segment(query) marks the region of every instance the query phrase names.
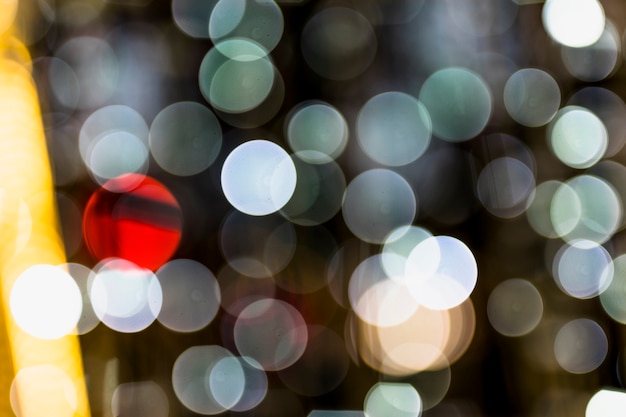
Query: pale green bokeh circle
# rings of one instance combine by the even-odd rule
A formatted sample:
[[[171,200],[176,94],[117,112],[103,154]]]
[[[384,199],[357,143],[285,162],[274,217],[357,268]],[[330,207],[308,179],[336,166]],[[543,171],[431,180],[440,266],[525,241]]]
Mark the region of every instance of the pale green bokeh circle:
[[[408,164],[419,158],[427,149],[431,139],[432,126],[428,112],[422,103],[406,93],[391,91],[376,95],[367,101],[360,111],[357,122],[357,136],[358,142],[362,149],[372,160],[388,166],[400,166]]]
[[[338,110],[329,104],[321,102],[313,102],[304,104],[293,112],[287,123],[286,132],[289,144],[295,153],[297,157],[308,163],[315,164],[323,164],[335,159],[343,153],[347,144],[349,132],[346,120]]]
[[[603,157],[607,149],[608,143],[608,132],[602,120],[588,109],[576,106],[567,106],[557,113],[548,130],[548,140],[553,151],[559,160],[568,166],[579,169],[591,167]]]
[[[166,171],[174,175],[185,176],[193,175],[203,171],[211,165],[218,156],[222,143],[222,132],[218,119],[209,109],[199,103],[191,102],[177,102],[163,109],[155,118],[150,128],[150,136],[149,141],[151,153],[158,165]]]
[[[560,186],[554,194],[550,208],[550,218],[556,233],[566,241],[570,242],[574,240],[583,239],[599,243],[603,243],[612,237],[621,223],[623,212],[622,204],[619,196],[613,187],[601,178],[589,175],[582,175],[573,178]]]
[[[609,286],[599,296],[602,306],[606,313],[614,320],[622,324],[626,324],[626,303],[623,301],[626,300],[626,255],[622,254],[614,259],[612,262],[612,279]],[[611,269],[607,268],[606,274],[610,273]]]
[[[219,43],[206,54],[202,61],[199,71],[199,85],[201,93],[208,102],[218,110],[228,113],[243,113],[255,109],[267,99],[271,92],[275,81],[276,71],[265,49],[255,42],[243,39],[230,39]]]
[[[410,384],[406,383],[398,383],[380,382],[373,386],[367,394],[364,403],[364,411],[366,416],[371,417],[387,417],[391,416],[398,417],[418,417],[422,411],[422,401],[420,396],[416,389]]]
[[[551,75],[544,71],[533,68],[527,68],[518,71],[511,75],[505,84],[503,96],[506,109],[509,114],[516,122],[529,127],[537,127],[547,124],[555,115],[559,108],[561,100],[561,95],[559,87],[556,81]]]
[[[423,103],[431,117],[433,133],[442,139],[453,142],[460,142],[473,138],[483,130],[489,121],[492,111],[492,99],[490,91],[485,81],[479,76],[468,69],[457,67],[451,67],[437,71],[427,78],[423,85],[419,94],[419,101]]]
[[[542,236],[549,238],[555,238],[559,236],[554,227],[551,218],[551,209],[553,196],[562,184],[560,181],[552,180],[548,180],[536,186],[527,202],[526,216],[529,223],[535,232]]]

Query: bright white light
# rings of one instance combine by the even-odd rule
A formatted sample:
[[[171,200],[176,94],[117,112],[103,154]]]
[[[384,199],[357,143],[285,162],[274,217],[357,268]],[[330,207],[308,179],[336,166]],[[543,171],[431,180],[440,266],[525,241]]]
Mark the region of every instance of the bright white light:
[[[71,276],[61,269],[51,265],[35,265],[24,271],[17,279],[11,290],[10,305],[13,318],[22,329],[33,336],[45,339],[55,339],[64,336],[72,331],[77,324],[82,310],[82,298],[79,288]]]
[[[626,409],[626,392],[614,390],[602,389],[593,395],[589,401],[586,408],[585,417],[621,417]]]
[[[542,13],[542,18],[544,26],[549,35],[556,41],[564,45],[572,47],[583,47],[588,46],[596,42],[602,34],[605,26],[605,16],[602,6],[598,0],[546,0]]]

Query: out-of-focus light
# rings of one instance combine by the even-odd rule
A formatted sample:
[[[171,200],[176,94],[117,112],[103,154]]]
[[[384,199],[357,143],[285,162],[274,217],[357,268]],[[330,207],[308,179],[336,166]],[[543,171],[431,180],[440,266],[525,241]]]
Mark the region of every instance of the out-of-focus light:
[[[260,216],[271,214],[281,209],[291,198],[295,190],[297,177],[294,162],[284,149],[272,142],[265,140],[251,140],[235,148],[228,156],[224,162],[221,173],[221,183],[223,191],[228,201],[238,210],[249,215]]]
[[[419,158],[426,150],[430,144],[432,128],[429,114],[423,104],[413,97],[404,93],[391,91],[379,94],[368,100],[360,110],[357,122],[357,137],[359,144],[365,153],[374,161],[389,166],[400,166],[408,164]]]
[[[273,276],[285,268],[292,258],[295,250],[296,242],[296,237],[294,225],[277,215],[263,216],[249,216],[237,211],[232,211],[223,221],[220,234],[220,246],[223,256],[231,267],[240,273],[253,278],[264,278]],[[241,236],[247,236],[243,241]]]
[[[161,309],[163,298],[161,286],[156,276],[149,270],[140,268],[131,262],[121,259],[110,258],[103,262],[97,271],[90,288],[90,296],[93,309],[100,320],[109,327],[117,331],[127,333],[134,333],[145,329],[155,320]]]
[[[487,312],[489,320],[493,327],[500,333],[506,336],[516,337],[525,335],[530,332],[537,326],[543,315],[543,303],[541,295],[534,285],[527,280],[519,279],[510,279],[504,281],[494,288],[489,297],[487,305]]]
[[[312,226],[321,224],[329,220],[338,213],[342,206],[346,185],[345,177],[341,168],[335,161],[330,160],[326,163],[308,163],[303,161],[297,153],[293,159],[296,170],[297,182],[294,192],[287,204],[281,208],[280,213],[292,223],[305,226]]]
[[[212,392],[209,380],[211,372],[219,362],[225,358],[234,358],[233,354],[223,347],[215,345],[192,346],[179,355],[174,364],[172,372],[172,384],[176,397],[188,409],[196,413],[208,415],[220,414],[227,409],[218,402]]]
[[[513,24],[517,16],[518,6],[514,1],[484,0],[472,0],[461,3],[456,2],[453,0],[449,0],[445,2],[452,21],[462,31],[466,34],[479,37],[481,36],[500,35],[507,31]]]
[[[180,332],[191,332],[199,330],[208,325],[214,318],[220,306],[221,294],[219,285],[215,277],[210,270],[200,263],[189,259],[176,259],[167,263],[156,271],[156,276],[159,281],[163,295],[163,303],[157,318],[160,323],[172,330]]]
[[[382,243],[387,235],[398,227],[412,224],[417,211],[417,202],[413,191],[406,179],[396,172],[385,169],[373,169],[364,172],[355,177],[347,186],[344,198],[342,212],[345,223],[356,236],[365,241],[375,243]]]
[[[419,94],[419,101],[424,104],[432,120],[432,131],[438,137],[449,142],[459,142],[468,140],[479,134],[486,126],[491,116],[492,108],[492,99],[490,90],[484,80],[473,72],[465,68],[455,67],[450,67],[435,72],[424,81]]]
[[[20,369],[13,380],[9,393],[12,410],[17,417],[30,417],[33,410],[23,406],[22,403],[37,403],[39,411],[46,410],[56,417],[72,417],[77,415],[78,409],[78,399],[77,388],[74,381],[59,367],[49,364],[40,364]]]
[[[606,268],[604,274],[609,275],[612,271],[612,279],[609,285],[600,295],[600,301],[605,312],[614,320],[622,324],[626,324],[626,303],[623,302],[626,298],[626,255],[621,255],[612,260],[611,266]]]
[[[109,181],[91,196],[85,209],[83,220],[83,230],[86,243],[93,256],[99,260],[111,257],[123,258],[133,262],[140,267],[156,270],[170,258],[177,248],[181,237],[182,221],[182,213],[178,202],[165,186],[152,178],[137,174],[127,174]]]
[[[555,115],[559,108],[561,100],[561,93],[557,81],[549,74],[545,71],[533,68],[527,68],[519,70],[510,76],[506,83],[503,94],[505,107],[510,116],[517,122],[523,125],[531,127],[537,127],[547,124]]]
[[[208,388],[215,399],[220,405],[226,409],[230,409],[239,402],[243,394],[245,387],[245,375],[241,361],[237,357],[231,356],[226,356],[216,362],[208,374]]]
[[[218,0],[172,0],[171,9],[172,7],[172,15],[174,22],[183,33],[194,38],[209,38],[209,21],[212,11]]]
[[[406,268],[406,262],[412,250],[421,242],[427,238],[432,237],[432,233],[424,228],[411,225],[406,226],[401,226],[393,230],[385,239],[383,243],[381,263],[384,271],[393,279],[401,276],[403,281]]]
[[[493,215],[504,218],[513,218],[523,213],[526,209],[526,201],[534,189],[535,183],[534,175],[531,169],[518,159],[507,157],[493,159],[480,172],[477,183],[477,194],[484,207]]]
[[[292,109],[286,120],[286,136],[290,146],[297,157],[311,164],[319,164],[326,163],[339,157],[345,149],[348,141],[349,132],[347,123],[344,117],[335,107],[323,102],[305,102]]]
[[[216,109],[228,113],[244,113],[256,108],[266,100],[270,94],[274,85],[276,70],[265,48],[254,42],[244,39],[235,38],[221,42],[210,50],[203,59],[199,71],[199,87],[205,99]]]
[[[320,76],[333,80],[346,80],[354,78],[367,70],[375,58],[377,50],[377,40],[376,35],[370,23],[365,17],[355,10],[347,7],[329,7],[315,14],[305,25],[301,34],[301,51],[308,66]]]
[[[237,38],[249,39],[263,46],[268,52],[274,49],[282,37],[284,25],[283,16],[280,8],[274,0],[219,0],[211,11],[208,29],[211,40],[217,45],[223,40]]]
[[[477,282],[478,272],[476,261],[472,252],[462,241],[450,236],[433,236],[422,241],[412,250],[407,260],[405,273],[407,285],[411,293],[420,304],[432,309],[438,310],[449,309],[459,305],[469,297]]]
[[[364,403],[364,411],[367,417],[386,417],[391,415],[399,417],[419,417],[422,412],[422,403],[420,395],[412,385],[405,383],[396,383],[380,382],[373,386],[367,393]]]
[[[244,384],[242,393],[237,402],[229,408],[232,410],[239,412],[251,410],[264,400],[268,391],[268,381],[266,372],[262,368],[260,364],[250,357],[243,358],[237,357],[244,374]]]
[[[407,285],[399,278],[392,278],[387,275],[382,265],[382,255],[375,255],[364,260],[355,270],[351,276],[348,289],[350,302],[353,310],[361,319],[371,325],[387,327],[397,325],[405,321],[420,307],[417,301],[408,290]]]
[[[560,185],[553,195],[550,210],[550,218],[554,229],[560,237],[569,242],[580,239],[595,241],[601,244],[611,238],[621,224],[623,212],[622,203],[614,188],[603,179],[590,175],[582,175],[573,178]]]
[[[123,383],[116,387],[111,400],[111,409],[114,415],[118,416],[127,415],[131,415],[135,417],[169,417],[169,402],[166,394],[162,388],[156,383],[152,381],[142,381],[140,382]]]
[[[605,26],[605,17],[603,8],[601,4],[598,0],[546,0],[542,10],[542,19],[544,27],[552,39],[561,44],[571,47],[583,47],[588,46],[596,42],[601,36]]]
[[[559,160],[570,167],[581,169],[590,167],[599,161],[605,154],[608,144],[608,132],[600,118],[587,109],[576,106],[567,106],[559,111],[550,125],[548,131],[548,140],[552,150]]]
[[[16,280],[11,290],[10,299],[11,312],[18,325],[25,331],[34,336],[45,339],[56,339],[71,333],[78,321],[82,311],[82,298],[78,287],[70,275],[60,268],[50,265],[35,265],[24,271]]]
[[[583,81],[590,82],[600,81],[608,77],[615,71],[620,57],[621,45],[620,35],[614,25],[609,21],[607,21],[601,36],[597,41],[590,45],[580,48],[575,48],[563,46],[561,50],[561,56],[564,64],[570,74]]]
[[[124,105],[111,105],[99,109],[91,114],[85,121],[80,129],[79,142],[79,150],[85,164],[98,182],[103,186],[108,180],[124,174],[135,173],[146,174],[148,167],[148,126],[143,118],[136,110]]]
[[[592,396],[587,405],[585,412],[585,417],[620,417],[626,408],[626,392],[615,389],[601,389]]]
[[[562,368],[571,373],[576,374],[583,374],[591,372],[598,368],[604,360],[608,352],[608,341],[606,335],[603,330],[595,321],[588,319],[575,319],[562,326],[558,332],[554,344],[554,351],[557,361]]]
[[[209,109],[199,103],[191,102],[177,102],[160,111],[151,124],[149,141],[150,151],[158,165],[165,170],[175,175],[188,176],[202,172],[212,164],[218,156],[222,143],[222,132],[218,119]]]
[[[553,269],[552,273],[557,284],[565,293],[573,297],[583,299],[595,297],[607,289],[613,278],[613,267],[611,258],[607,250],[596,242],[583,240],[575,240],[563,245],[556,255],[553,261]]]
[[[352,410],[312,410],[306,417],[366,417],[362,411]]]
[[[307,345],[308,335],[306,323],[298,310],[288,303],[275,299],[261,299],[252,303],[242,310],[236,320],[233,331],[235,343],[239,352],[245,360],[248,356],[254,360],[251,365],[256,365],[267,371],[275,371],[283,369],[294,364],[303,354]]]
[[[621,150],[626,142],[626,105],[620,96],[614,92],[605,88],[594,86],[590,86],[577,91],[568,101],[567,105],[579,106],[587,109],[599,117],[606,128],[608,133],[608,145],[604,157],[612,157]]]
[[[3,35],[12,25],[17,14],[18,6],[19,3],[18,0],[8,0],[3,2],[0,6],[0,35]]]

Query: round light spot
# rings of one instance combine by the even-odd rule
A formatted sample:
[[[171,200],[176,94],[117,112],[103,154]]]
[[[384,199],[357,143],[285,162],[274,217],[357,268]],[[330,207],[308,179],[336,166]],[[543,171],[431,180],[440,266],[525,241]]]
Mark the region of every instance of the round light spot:
[[[373,97],[361,108],[357,121],[357,138],[362,149],[372,160],[388,166],[400,166],[408,164],[419,158],[426,150],[430,142],[432,131],[430,117],[425,107],[415,98],[407,94],[399,92],[386,92]]]
[[[264,400],[268,391],[268,381],[267,376],[260,364],[250,357],[243,358],[237,357],[244,374],[244,385],[242,393],[237,403],[230,407],[230,410],[240,412],[250,410],[254,408]]]
[[[209,23],[209,35],[212,41],[216,44],[223,40],[237,38],[246,38],[260,44],[268,51],[273,50],[282,37],[284,25],[283,17],[280,7],[272,0],[219,0],[211,12]]]
[[[608,278],[612,278],[609,285],[604,291],[600,293],[600,299],[603,309],[611,318],[620,323],[626,324],[626,305],[624,302],[626,295],[626,255],[621,255],[612,260],[610,267],[608,265],[602,274]]]
[[[296,169],[292,160],[285,150],[275,143],[265,140],[252,140],[240,145],[231,152],[224,162],[221,174],[221,185],[227,200],[238,210],[244,213],[257,216],[270,214],[279,210],[287,203],[292,196],[296,187]]]
[[[555,256],[553,263],[553,275],[560,288],[567,294],[573,297],[584,299],[594,297],[603,292],[609,285],[613,277],[611,258],[607,250],[596,242],[583,240],[575,240],[562,246]]]
[[[559,86],[554,78],[545,71],[533,68],[525,68],[517,71],[508,78],[504,90],[504,103],[507,111],[512,118],[517,122],[525,126],[534,127],[542,126],[548,123],[555,115],[560,107],[561,97]]]
[[[317,164],[326,163],[339,157],[345,149],[349,135],[347,122],[341,113],[331,105],[321,102],[305,102],[293,109],[287,117],[286,128],[286,135],[290,146],[295,153],[297,157],[310,164]]]
[[[398,227],[412,224],[417,210],[417,205],[414,193],[408,182],[400,175],[395,172],[385,169],[372,169],[360,174],[351,181],[346,189],[342,211],[344,220],[349,229],[358,237],[365,241],[375,243],[382,243],[387,235]]]
[[[201,1],[195,0],[172,0],[171,6],[172,10],[172,16],[175,24],[182,32],[194,38],[209,38],[209,21],[211,13],[218,0],[205,0]]]
[[[419,305],[413,297],[402,280],[398,278],[393,279],[388,277],[382,265],[383,255],[374,255],[361,262],[351,276],[348,289],[349,298],[353,310],[363,321],[376,326],[390,326],[397,325],[405,321],[415,312]]]
[[[606,357],[608,350],[608,340],[603,330],[595,321],[588,319],[576,319],[567,323],[560,328],[556,337],[554,347],[554,352],[557,360],[560,366],[567,371],[574,374],[583,374],[591,372],[598,368],[602,363]]]
[[[163,109],[155,118],[150,127],[150,136],[149,143],[151,153],[158,165],[165,170],[175,175],[186,176],[192,175],[202,172],[212,164],[218,156],[222,143],[222,132],[218,119],[209,109],[199,103],[191,102],[177,102]]]
[[[334,80],[346,80],[354,78],[367,70],[375,58],[377,50],[377,40],[376,35],[370,23],[363,15],[352,9],[344,7],[330,7],[322,10],[313,16],[304,26],[301,36],[301,51],[306,62],[313,71],[323,77]]]
[[[485,81],[472,71],[464,68],[450,67],[438,71],[429,76],[424,82],[419,93],[419,101],[423,103],[431,117],[433,134],[444,140],[454,142],[461,142],[472,138],[479,134],[485,127],[490,118],[492,110],[492,100],[490,91]]]
[[[210,374],[216,365],[225,358],[232,358],[233,354],[221,346],[213,345],[207,345],[205,346],[194,346],[189,348],[179,355],[174,364],[172,372],[172,385],[176,396],[183,405],[190,410],[196,413],[210,415],[218,414],[223,412],[227,409],[218,402],[211,391],[210,382]]]
[[[9,395],[11,407],[17,417],[26,417],[32,415],[53,415],[61,417],[71,417],[76,415],[78,406],[78,399],[77,386],[67,374],[61,368],[48,364],[42,364],[23,368],[18,371],[11,384]]]
[[[412,250],[407,260],[405,273],[408,287],[413,296],[424,306],[436,310],[449,309],[460,304],[468,298],[476,285],[478,273],[477,264],[472,252],[462,241],[450,236],[433,236],[422,241]]]
[[[523,213],[526,209],[526,201],[534,189],[535,183],[534,175],[531,169],[518,159],[507,157],[501,157],[489,162],[481,171],[477,183],[477,195],[484,207],[495,216],[503,218],[513,218]]]
[[[222,358],[214,364],[208,375],[208,386],[211,393],[217,402],[226,409],[230,409],[239,402],[243,394],[245,386],[245,374],[240,360],[233,356],[227,356]]]
[[[522,336],[532,331],[539,323],[543,314],[543,302],[540,294],[533,284],[526,280],[520,279],[510,279],[498,284],[490,294],[487,305],[487,312],[490,323],[498,332],[506,336],[515,337]]]
[[[562,184],[560,181],[550,180],[537,185],[529,197],[527,201],[526,217],[533,230],[540,235],[549,238],[555,238],[559,236],[555,229],[551,220],[551,210],[552,200],[554,195]]]
[[[71,276],[65,271],[55,266],[42,264],[30,267],[20,274],[11,288],[10,299],[11,314],[19,327],[33,336],[44,339],[56,339],[71,333],[78,322],[82,312],[82,298],[79,288]]]
[[[611,238],[621,223],[623,209],[621,201],[614,188],[601,178],[589,175],[582,175],[573,178],[559,186],[552,199],[550,210],[550,217],[554,228],[558,235],[568,242],[580,239],[594,241],[601,244]]]
[[[605,26],[605,18],[604,11],[601,4],[598,0],[546,0],[542,10],[542,20],[544,27],[552,39],[564,45],[572,47],[584,47],[595,43],[601,36]]]
[[[267,371],[274,371],[283,369],[295,363],[303,354],[307,343],[308,335],[306,324],[300,312],[288,303],[275,299],[262,299],[252,303],[242,310],[235,323],[233,331],[235,343],[238,350],[245,360],[248,356],[256,361],[250,364],[257,364]]]
[[[605,154],[608,144],[608,132],[601,119],[587,109],[576,106],[567,106],[558,112],[548,130],[548,139],[552,150],[560,161],[573,168],[587,168],[598,162]]]
[[[585,417],[619,417],[624,409],[626,409],[626,392],[615,389],[601,389],[592,396],[587,405],[585,412]]]
[[[276,71],[266,50],[256,43],[243,39],[233,39],[224,41],[210,50],[203,59],[199,69],[199,87],[205,99],[217,110],[227,113],[243,113],[248,112],[258,107],[270,96],[276,76]]]
[[[420,395],[412,385],[407,383],[400,383],[380,382],[373,386],[367,393],[364,403],[364,412],[369,417],[386,417],[392,415],[398,417],[417,417],[421,415],[422,411],[422,403]]]
[[[106,261],[99,267],[90,288],[90,296],[93,309],[100,320],[109,327],[119,332],[130,333],[138,332],[145,329],[155,320],[161,309],[163,297],[162,289],[157,278],[151,271],[141,268],[126,260],[113,258]]]
[[[95,258],[100,260],[111,257],[117,257],[126,259],[141,267],[156,270],[171,257],[177,248],[181,238],[182,222],[182,211],[176,199],[164,185],[152,178],[137,174],[128,174],[110,180],[92,195],[87,203],[83,216],[83,233],[88,249]]]
[[[100,322],[100,321],[93,308],[89,294],[89,290],[95,274],[91,269],[81,264],[73,263],[59,265],[58,267],[65,271],[67,271],[74,280],[80,290],[82,298],[82,311],[76,327],[73,332],[80,335],[86,334],[95,328]]]
[[[177,259],[164,264],[156,273],[163,293],[163,303],[157,318],[160,323],[172,330],[183,332],[191,332],[199,330],[208,325],[214,318],[220,306],[221,295],[219,285],[215,277],[210,270],[200,263],[189,259]]]

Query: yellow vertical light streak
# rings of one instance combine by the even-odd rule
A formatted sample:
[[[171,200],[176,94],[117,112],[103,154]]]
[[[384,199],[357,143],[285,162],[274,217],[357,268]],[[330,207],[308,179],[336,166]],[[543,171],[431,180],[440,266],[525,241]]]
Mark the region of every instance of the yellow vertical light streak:
[[[12,286],[20,274],[33,265],[42,264],[58,265],[65,262],[64,250],[58,227],[54,199],[54,191],[37,93],[28,66],[28,60],[23,60],[25,48],[17,39],[11,36],[10,29],[4,30],[0,27],[0,293],[0,359],[3,363],[0,376],[0,416],[13,415],[12,410],[20,417],[90,416],[78,337],[71,335],[51,340],[37,338],[23,331],[12,318],[9,299]],[[17,2],[9,0],[0,0],[0,16],[7,16]],[[31,217],[31,227],[24,228],[19,224],[26,207]]]

